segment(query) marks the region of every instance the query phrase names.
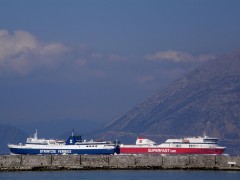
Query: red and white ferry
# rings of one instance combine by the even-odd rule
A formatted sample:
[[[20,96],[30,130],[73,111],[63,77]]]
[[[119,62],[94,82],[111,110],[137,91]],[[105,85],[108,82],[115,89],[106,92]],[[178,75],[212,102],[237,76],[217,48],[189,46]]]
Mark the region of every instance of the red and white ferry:
[[[226,148],[227,147],[222,147],[217,144],[218,139],[217,138],[213,138],[206,136],[202,137],[191,137],[179,139],[167,139],[164,143],[157,145],[155,142],[145,138],[137,138],[136,143],[136,145],[125,145],[121,144],[120,147],[120,154],[196,154],[215,155],[219,155],[223,153]]]

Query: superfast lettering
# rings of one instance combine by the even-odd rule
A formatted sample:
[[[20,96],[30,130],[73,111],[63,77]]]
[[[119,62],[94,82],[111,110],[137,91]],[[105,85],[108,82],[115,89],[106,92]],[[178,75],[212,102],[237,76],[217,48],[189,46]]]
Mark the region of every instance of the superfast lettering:
[[[156,148],[152,149],[148,149],[148,152],[151,153],[176,153],[176,150],[167,149],[163,149]]]

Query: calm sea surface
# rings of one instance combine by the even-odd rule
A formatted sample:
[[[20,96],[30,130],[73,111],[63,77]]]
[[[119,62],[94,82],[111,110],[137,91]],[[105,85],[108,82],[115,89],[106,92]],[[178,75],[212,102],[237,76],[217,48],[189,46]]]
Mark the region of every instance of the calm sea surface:
[[[60,180],[65,179],[69,180],[74,179],[117,179],[121,180],[126,179],[134,180],[145,179],[186,179],[186,180],[191,179],[191,180],[202,179],[206,180],[209,179],[213,180],[215,179],[219,180],[224,179],[224,180],[229,179],[233,180],[237,179],[240,180],[240,172],[234,171],[207,171],[173,170],[96,170],[94,171],[46,171],[40,172],[36,171],[22,172],[0,172],[0,180],[5,179],[12,179],[37,180],[42,179],[46,180],[51,179],[56,179]]]

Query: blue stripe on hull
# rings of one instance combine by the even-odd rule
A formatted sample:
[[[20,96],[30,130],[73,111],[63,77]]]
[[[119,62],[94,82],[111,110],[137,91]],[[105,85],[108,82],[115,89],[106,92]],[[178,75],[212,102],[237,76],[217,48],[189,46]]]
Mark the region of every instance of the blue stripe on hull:
[[[113,154],[115,153],[115,149],[73,149],[69,150],[49,149],[26,149],[14,148],[10,148],[10,151],[14,154],[33,154],[31,155],[38,154]]]

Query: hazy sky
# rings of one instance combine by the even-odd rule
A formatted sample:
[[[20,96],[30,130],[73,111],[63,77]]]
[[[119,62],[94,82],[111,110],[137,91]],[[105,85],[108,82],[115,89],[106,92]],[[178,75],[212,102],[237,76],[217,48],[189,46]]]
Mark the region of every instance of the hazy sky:
[[[179,77],[200,64],[219,55],[230,52],[240,47],[240,0],[234,0],[34,0],[0,0],[0,123],[23,123],[37,121],[72,119],[84,121],[89,120],[105,122],[109,121],[145,99]]]

